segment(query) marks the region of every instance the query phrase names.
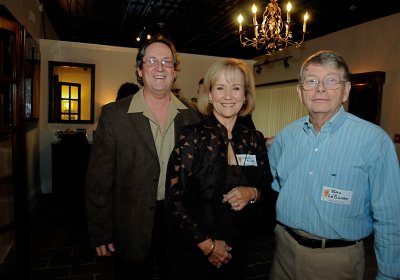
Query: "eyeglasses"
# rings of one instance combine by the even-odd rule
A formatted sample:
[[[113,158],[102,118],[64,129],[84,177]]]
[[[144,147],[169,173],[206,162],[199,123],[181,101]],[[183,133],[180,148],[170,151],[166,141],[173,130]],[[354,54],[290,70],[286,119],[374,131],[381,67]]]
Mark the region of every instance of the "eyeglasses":
[[[142,62],[148,67],[154,67],[158,66],[160,61],[157,59],[152,57],[150,58],[149,58]],[[166,58],[166,59],[161,60],[161,65],[164,67],[169,68],[173,68],[174,66],[174,61],[171,59]]]
[[[347,82],[345,81],[341,81],[331,77],[327,77],[322,80],[322,81],[314,79],[307,80],[303,83],[300,83],[304,90],[316,90],[319,86],[321,82],[322,82],[325,88],[329,90],[333,90],[338,89],[340,84],[343,84]]]

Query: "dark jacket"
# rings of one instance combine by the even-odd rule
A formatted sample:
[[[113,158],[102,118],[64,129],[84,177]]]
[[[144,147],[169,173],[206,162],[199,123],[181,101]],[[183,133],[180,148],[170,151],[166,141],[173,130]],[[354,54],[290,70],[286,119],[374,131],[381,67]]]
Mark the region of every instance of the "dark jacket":
[[[170,248],[174,250],[188,246],[192,246],[209,238],[223,239],[223,236],[218,236],[218,215],[221,208],[223,196],[226,192],[228,163],[227,156],[228,139],[226,130],[213,115],[200,124],[190,126],[183,129],[169,160],[166,183],[167,211],[169,215],[169,224]],[[232,131],[231,144],[236,155],[256,155],[257,166],[249,166],[243,167],[243,174],[246,178],[248,187],[257,187],[260,200],[266,194],[272,180],[264,137],[262,133],[256,130],[252,130],[236,123]],[[255,204],[248,204],[242,211],[251,208]]]
[[[92,245],[97,246],[114,242],[119,255],[129,260],[137,262],[142,260],[147,256],[151,240],[160,167],[156,149],[149,121],[142,113],[127,113],[132,97],[128,97],[117,102],[103,106],[96,132],[87,173],[86,188],[86,205],[88,220],[88,228]],[[183,126],[199,122],[201,118],[193,108],[186,104],[188,109],[179,111],[174,121],[175,136]]]

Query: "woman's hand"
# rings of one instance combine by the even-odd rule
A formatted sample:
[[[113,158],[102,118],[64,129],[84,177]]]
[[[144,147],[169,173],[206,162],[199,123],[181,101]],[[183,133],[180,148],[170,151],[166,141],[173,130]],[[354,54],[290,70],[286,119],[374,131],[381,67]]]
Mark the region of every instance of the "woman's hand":
[[[236,187],[229,191],[227,194],[223,195],[223,203],[227,203],[231,204],[231,208],[236,211],[239,211],[245,207],[249,202],[257,199],[257,195],[258,193],[256,189],[257,188],[250,187],[246,187],[242,186],[240,187]]]
[[[226,242],[222,240],[216,240],[208,239],[198,244],[198,247],[202,250],[204,255],[208,257],[208,259],[211,263],[219,268],[222,264],[227,264],[232,257],[232,256],[229,252],[232,248],[226,244]]]
[[[215,248],[211,255],[207,259],[214,265],[219,268],[221,265],[226,264],[232,259],[232,255],[229,252],[232,248],[226,244],[227,243],[223,240],[215,240]]]

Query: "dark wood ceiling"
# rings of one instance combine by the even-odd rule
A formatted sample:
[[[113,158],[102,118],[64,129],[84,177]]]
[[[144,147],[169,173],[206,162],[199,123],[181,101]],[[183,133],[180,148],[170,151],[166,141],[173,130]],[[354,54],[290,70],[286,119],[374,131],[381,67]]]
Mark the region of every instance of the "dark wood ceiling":
[[[266,53],[262,50],[258,51],[251,47],[244,48],[240,43],[236,32],[238,25],[236,19],[239,13],[249,17],[252,1],[245,0],[100,0],[40,0],[58,35],[60,40],[119,46],[130,47],[139,47],[135,39],[140,34],[144,35],[148,32],[163,32],[173,40],[179,52],[205,55],[235,57],[247,59],[256,57]],[[302,14],[308,11],[310,18],[307,28],[306,41],[323,35],[388,15],[400,12],[400,0],[290,0],[293,6],[292,21],[297,21],[300,29]],[[254,0],[260,11],[264,9],[269,1]],[[278,3],[281,7],[284,15],[286,0]]]

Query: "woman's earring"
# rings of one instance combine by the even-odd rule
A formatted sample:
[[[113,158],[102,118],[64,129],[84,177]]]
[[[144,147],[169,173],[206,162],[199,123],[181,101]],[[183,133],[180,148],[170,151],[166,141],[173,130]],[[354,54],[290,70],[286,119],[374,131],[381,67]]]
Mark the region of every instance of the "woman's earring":
[[[246,99],[244,99],[243,102],[243,104],[246,104]]]
[[[210,99],[209,102],[211,104],[214,102]]]

